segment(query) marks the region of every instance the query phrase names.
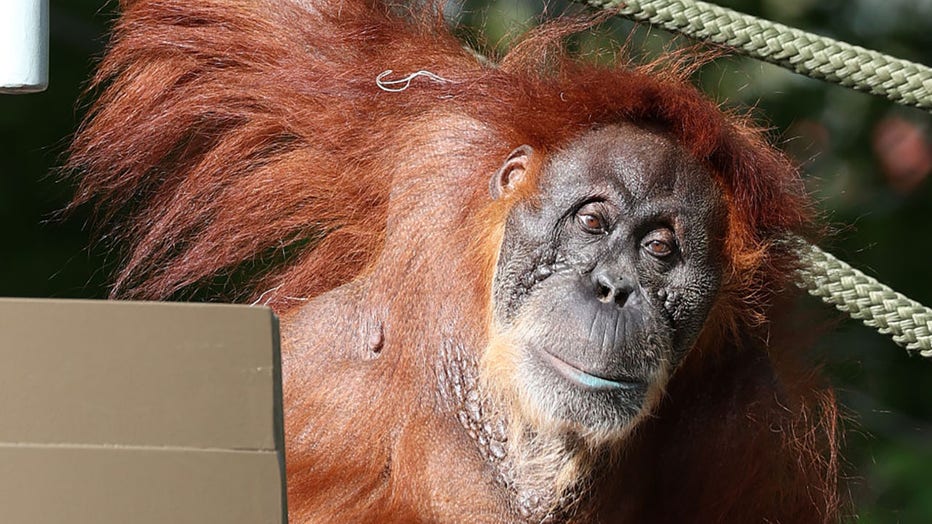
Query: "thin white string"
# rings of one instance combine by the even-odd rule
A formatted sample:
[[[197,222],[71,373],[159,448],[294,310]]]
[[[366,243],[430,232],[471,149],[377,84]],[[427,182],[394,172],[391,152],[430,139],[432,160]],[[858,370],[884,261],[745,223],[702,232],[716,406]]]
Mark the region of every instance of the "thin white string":
[[[410,74],[404,78],[393,80],[385,80],[383,79],[394,72],[390,69],[382,72],[376,78],[376,83],[379,88],[387,92],[401,92],[407,89],[415,78],[420,77],[425,77],[435,82],[442,83],[449,83],[451,81],[427,70],[421,70]]]
[[[281,284],[277,286],[267,290],[261,293],[259,297],[252,303],[248,306],[256,306],[260,304],[267,305],[272,299],[274,295],[269,297],[264,303],[263,300],[268,294],[273,293],[279,290],[284,284]]]

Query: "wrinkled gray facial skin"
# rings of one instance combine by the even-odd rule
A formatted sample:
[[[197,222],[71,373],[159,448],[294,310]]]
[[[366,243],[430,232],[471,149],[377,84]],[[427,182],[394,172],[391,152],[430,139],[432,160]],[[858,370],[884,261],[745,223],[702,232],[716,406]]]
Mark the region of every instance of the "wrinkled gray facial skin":
[[[584,431],[619,432],[650,408],[674,368],[697,339],[721,281],[721,240],[725,215],[721,192],[708,173],[665,134],[629,125],[607,127],[592,131],[548,159],[539,178],[539,200],[518,202],[508,216],[493,288],[495,324],[517,337],[517,381],[540,410],[551,418]]]

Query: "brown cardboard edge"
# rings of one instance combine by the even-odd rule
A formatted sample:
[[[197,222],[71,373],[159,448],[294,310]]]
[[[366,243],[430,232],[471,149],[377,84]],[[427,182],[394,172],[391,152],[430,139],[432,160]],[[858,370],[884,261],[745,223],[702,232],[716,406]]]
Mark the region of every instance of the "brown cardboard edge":
[[[274,410],[273,417],[275,445],[278,451],[281,493],[281,506],[284,514],[283,523],[287,524],[288,509],[287,504],[287,490],[286,451],[284,429],[283,388],[280,323],[279,318],[275,313],[271,311],[273,343],[272,351],[273,362],[277,365],[273,366],[273,390]]]
[[[5,418],[0,422],[0,441],[57,444],[82,444],[141,445],[244,449],[283,449],[281,356],[278,320],[270,308],[228,304],[178,303],[68,299],[0,298],[0,311],[12,314],[0,320],[0,360],[6,369],[0,372],[0,392],[7,392],[0,403]],[[182,320],[188,331],[204,314],[212,333],[217,331],[229,314],[249,339],[191,331],[193,338],[204,350],[192,370],[211,369],[204,377],[220,377],[229,389],[240,383],[233,398],[205,392],[207,387],[196,385],[198,403],[172,393],[170,403],[154,392],[165,386],[145,381],[143,402],[131,403],[108,400],[89,402],[104,396],[100,390],[108,384],[134,391],[140,386],[124,377],[146,373],[145,363],[180,355],[176,348],[164,353],[148,342],[144,359],[128,362],[127,355],[133,355],[125,333],[114,339],[103,325],[111,319],[128,319],[131,325],[147,323],[145,334],[158,324],[145,321],[151,315],[154,322]],[[35,338],[18,318],[85,318],[91,321],[93,337],[77,328],[75,338],[47,335],[57,330],[72,333],[76,328],[68,322],[38,328],[41,333]],[[155,411],[152,420],[161,421],[151,432],[142,430],[146,425],[126,422],[150,415],[145,411],[150,405]],[[87,429],[72,430],[63,426],[61,421],[86,409],[82,422]],[[217,340],[237,349],[236,359],[217,361],[224,358],[215,348]],[[120,356],[99,367],[85,360],[71,364],[84,351],[92,355],[92,363],[111,354]],[[167,374],[168,382],[182,376],[186,389],[194,383],[190,371]],[[120,361],[134,371],[129,374],[100,372]],[[168,335],[165,348],[183,347],[178,336]],[[199,413],[218,413],[204,410],[222,404],[219,417],[201,417]],[[180,418],[173,408],[179,401],[189,407]],[[83,347],[100,347],[75,353],[68,345],[77,342]],[[35,348],[38,352],[17,351],[16,343]],[[210,430],[208,420],[214,419],[224,423]],[[222,362],[219,370],[214,373],[211,362]],[[60,380],[48,381],[47,376],[58,376]],[[48,400],[61,397],[65,402]],[[164,324],[170,333],[172,324]],[[56,353],[61,352],[64,358],[58,359]],[[68,409],[74,403],[79,409]]]
[[[0,508],[3,522],[27,522],[37,524],[67,522],[105,524],[132,522],[151,524],[166,522],[231,524],[278,523],[287,524],[287,508],[281,504],[284,486],[270,481],[281,474],[282,451],[211,450],[175,448],[5,444],[0,448]]]

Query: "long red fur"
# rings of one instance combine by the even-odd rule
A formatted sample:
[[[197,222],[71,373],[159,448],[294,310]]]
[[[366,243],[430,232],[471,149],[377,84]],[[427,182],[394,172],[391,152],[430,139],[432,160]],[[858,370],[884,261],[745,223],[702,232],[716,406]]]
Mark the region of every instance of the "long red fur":
[[[526,143],[543,152],[555,151],[589,129],[617,122],[649,123],[667,130],[713,173],[728,202],[725,284],[701,338],[671,383],[657,416],[634,434],[620,462],[578,516],[637,521],[832,522],[839,513],[834,399],[796,366],[777,365],[762,349],[768,324],[774,322],[772,306],[786,290],[794,259],[782,239],[788,232],[805,233],[812,229],[808,203],[796,171],[746,119],[723,113],[685,80],[684,69],[673,60],[639,67],[601,67],[566,57],[557,44],[575,25],[555,23],[531,33],[495,67],[481,65],[430,9],[386,8],[376,1],[170,0],[127,0],[93,84],[101,93],[74,141],[68,167],[81,175],[73,206],[96,201],[102,221],[114,224],[111,235],[129,246],[112,292],[118,298],[163,299],[177,297],[281,251],[294,252],[286,262],[244,285],[252,300],[268,304],[284,315],[289,501],[294,521],[495,520],[508,517],[509,504],[493,484],[450,479],[442,455],[465,471],[482,471],[469,442],[444,418],[454,418],[435,393],[438,358],[475,359],[487,341],[491,276],[507,205],[488,198],[488,179],[513,147]],[[366,368],[331,358],[335,349],[370,336],[367,321],[386,325],[383,354]],[[401,93],[379,90],[375,78],[390,68],[389,81],[426,69],[437,77],[418,76]],[[316,303],[315,319],[298,307]]]

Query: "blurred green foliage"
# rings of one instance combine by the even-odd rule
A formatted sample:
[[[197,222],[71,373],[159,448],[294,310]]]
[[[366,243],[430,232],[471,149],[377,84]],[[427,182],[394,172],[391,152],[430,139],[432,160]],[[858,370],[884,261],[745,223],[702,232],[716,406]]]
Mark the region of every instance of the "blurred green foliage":
[[[932,148],[929,114],[807,78],[743,57],[726,57],[703,69],[696,79],[704,90],[727,107],[752,107],[761,122],[771,127],[773,139],[797,161],[833,232],[824,245],[850,263],[925,304],[932,304],[932,186],[927,179],[931,167],[924,163]],[[5,247],[0,255],[0,296],[67,297],[100,298],[106,295],[105,282],[116,261],[92,240],[88,210],[80,210],[64,221],[55,218],[73,190],[55,170],[84,109],[79,96],[106,41],[105,33],[116,7],[101,0],[52,0],[50,86],[46,93],[23,96],[0,96],[0,223]],[[839,326],[820,339],[814,354],[823,361],[852,420],[847,424],[845,458],[858,522],[932,522],[932,391],[920,385],[932,383],[932,363],[909,357],[887,339],[851,321],[838,321]],[[932,0],[719,0],[722,5],[921,63],[932,63]],[[516,36],[543,18],[584,9],[563,1],[516,0],[468,0],[450,3],[448,11],[463,37],[486,53],[503,53]],[[670,35],[641,27],[630,36],[633,25],[614,19],[590,35],[575,37],[570,45],[577,54],[599,56],[627,41],[634,56],[650,56],[670,45]],[[838,318],[811,299],[800,305],[804,311],[830,319]]]

